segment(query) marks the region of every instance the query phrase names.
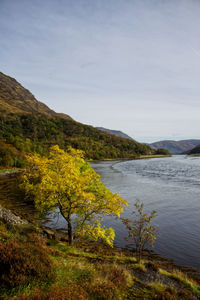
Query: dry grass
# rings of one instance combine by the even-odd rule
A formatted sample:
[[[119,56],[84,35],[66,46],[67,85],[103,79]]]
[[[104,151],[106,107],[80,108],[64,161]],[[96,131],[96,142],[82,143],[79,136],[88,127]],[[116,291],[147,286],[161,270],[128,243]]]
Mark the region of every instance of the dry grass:
[[[160,281],[154,281],[156,282],[152,282],[148,283],[148,284],[147,286],[154,290],[157,294],[158,293],[165,291],[168,287],[168,286],[164,284]]]
[[[200,297],[200,287],[197,282],[192,279],[193,278],[188,278],[187,275],[182,272],[178,271],[179,270],[175,270],[172,272],[167,272],[166,270],[160,269],[159,270],[159,271],[161,274],[166,276],[177,281],[178,282],[183,286],[190,289],[190,290],[198,296]]]
[[[96,250],[92,252],[88,247],[69,246],[65,243],[51,240],[48,241],[37,234],[17,232],[12,229],[7,229],[5,225],[0,223],[0,231],[1,243],[9,245],[15,240],[17,244],[15,248],[20,249],[19,245],[29,245],[32,251],[26,250],[34,256],[32,252],[37,243],[42,254],[48,257],[55,275],[52,281],[46,280],[44,281],[42,277],[37,281],[38,278],[31,277],[28,283],[15,286],[15,288],[8,288],[1,292],[0,299],[22,299],[26,300],[35,299],[51,299],[84,300],[89,299],[100,300],[144,299],[187,300],[194,299],[194,293],[199,297],[199,286],[195,281],[189,278],[183,273],[176,270],[170,273],[160,268],[159,264],[148,260],[142,260],[140,264],[137,263],[135,257],[126,255],[125,253],[112,250],[106,251]],[[164,284],[160,281],[153,281],[153,278],[146,280],[153,271],[157,272],[171,279],[171,280],[166,279],[166,284],[172,280],[180,284],[175,284],[173,288]],[[24,270],[29,272],[24,266],[23,254],[24,252],[20,250],[19,256]],[[15,255],[12,253],[10,254],[14,259]],[[12,252],[9,248],[6,253]],[[160,276],[161,281],[164,276]],[[152,281],[147,284],[148,280]],[[19,262],[17,261],[17,267]]]
[[[147,272],[147,270],[144,262],[142,261],[139,263],[132,264],[132,268],[138,270],[142,271],[143,272]]]

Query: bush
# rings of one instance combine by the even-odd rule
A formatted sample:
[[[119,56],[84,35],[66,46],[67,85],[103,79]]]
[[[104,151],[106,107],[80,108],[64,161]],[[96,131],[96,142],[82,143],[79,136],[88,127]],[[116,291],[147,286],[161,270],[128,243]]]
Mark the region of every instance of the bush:
[[[48,299],[55,300],[61,299],[74,300],[88,300],[89,298],[87,293],[80,285],[72,284],[69,286],[58,287],[57,285],[53,285],[50,290],[45,292],[45,291],[37,289],[33,291],[31,295],[27,295],[29,296],[23,294],[19,296],[16,300],[44,300]]]
[[[145,265],[147,268],[152,270],[153,271],[158,272],[159,270],[159,266],[154,262],[148,261]]]
[[[119,292],[117,288],[113,283],[105,281],[106,282],[98,282],[98,281],[93,285],[89,284],[87,285],[89,286],[85,285],[86,290],[87,290],[89,295],[89,299],[102,300],[111,300],[118,299],[118,292]]]
[[[156,150],[155,154],[160,155],[171,155],[171,153],[166,149],[164,148],[160,148]]]
[[[153,299],[164,300],[194,300],[197,298],[193,296],[192,293],[186,290],[179,290],[177,291],[172,288],[168,287],[166,290],[158,292],[152,295]]]
[[[14,240],[9,240],[5,243],[0,242],[0,285],[4,287],[15,287],[21,285],[30,283],[32,281],[51,281],[53,278],[53,272],[51,266],[51,262],[44,248],[40,247],[39,243],[22,242],[20,243]]]
[[[120,289],[123,289],[132,284],[132,277],[128,270],[126,269],[122,266],[113,264],[114,265],[105,264],[100,267],[100,271],[103,279],[104,278],[109,282],[110,282]]]

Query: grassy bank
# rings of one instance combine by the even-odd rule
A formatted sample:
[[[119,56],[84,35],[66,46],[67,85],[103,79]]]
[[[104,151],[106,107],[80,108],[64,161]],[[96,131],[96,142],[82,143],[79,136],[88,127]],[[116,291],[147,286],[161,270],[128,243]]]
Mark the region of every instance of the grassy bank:
[[[108,161],[124,161],[135,160],[144,159],[159,158],[171,157],[171,155],[139,155],[141,156],[137,156],[134,158],[126,158],[110,159],[95,160],[91,160],[91,162],[95,162]]]
[[[145,159],[156,158],[160,158],[171,157],[171,155],[142,155],[138,158],[136,159]]]
[[[170,262],[163,259],[147,254],[139,265],[133,253],[120,250],[115,248],[111,248],[101,243],[78,242],[73,246],[68,246],[68,244],[59,240],[48,239],[41,235],[40,229],[36,229],[31,226],[13,228],[7,228],[6,224],[0,223],[0,257],[1,263],[0,280],[1,286],[0,295],[1,299],[69,299],[73,300],[82,299],[155,299],[198,299],[200,296],[200,281],[199,274],[193,270],[178,268]]]

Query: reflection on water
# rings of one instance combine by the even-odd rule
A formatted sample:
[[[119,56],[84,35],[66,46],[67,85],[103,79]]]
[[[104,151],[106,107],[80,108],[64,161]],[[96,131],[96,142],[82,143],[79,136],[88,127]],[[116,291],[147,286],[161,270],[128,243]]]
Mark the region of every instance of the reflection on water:
[[[35,208],[32,201],[26,199],[24,194],[20,188],[19,189],[20,181],[20,175],[12,174],[14,175],[7,175],[7,176],[0,174],[0,204],[4,207],[8,209],[10,209],[15,213],[24,218],[30,221],[32,221],[36,220],[42,223],[46,223],[47,221],[44,215],[42,216]]]
[[[4,176],[6,175],[0,175],[0,204],[1,204],[6,208],[14,210],[14,212],[24,215],[27,213],[28,214],[33,211],[33,206],[27,205],[27,203],[23,200],[22,202],[22,199],[24,199],[24,196],[22,192],[19,188],[19,176],[15,175],[10,175]]]
[[[102,176],[102,180],[113,192],[117,192],[131,204],[124,212],[123,217],[131,218],[131,212],[134,208],[134,203],[137,197],[144,202],[146,210],[149,212],[154,209],[158,211],[158,216],[154,222],[158,227],[160,233],[157,239],[154,250],[157,252],[174,259],[177,263],[195,267],[200,269],[200,242],[199,238],[200,234],[200,158],[196,157],[174,156],[170,158],[166,158],[120,162],[109,162],[93,163],[92,165],[97,172]],[[126,235],[126,230],[123,224],[119,221],[109,218],[105,218],[105,224],[114,226],[116,233],[116,243],[121,246],[126,246],[124,239]]]

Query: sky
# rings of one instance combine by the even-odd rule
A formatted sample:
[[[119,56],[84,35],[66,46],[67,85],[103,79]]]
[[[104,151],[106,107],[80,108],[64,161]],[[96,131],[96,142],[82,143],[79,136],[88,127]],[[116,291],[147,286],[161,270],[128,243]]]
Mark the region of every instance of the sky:
[[[140,142],[150,142],[167,139],[177,140],[191,138],[200,138],[199,130],[200,108],[200,0],[42,0],[0,0],[0,71],[14,78],[31,91],[37,99],[43,102],[56,111],[68,114],[77,121],[94,126],[102,126],[110,129],[121,130]]]

